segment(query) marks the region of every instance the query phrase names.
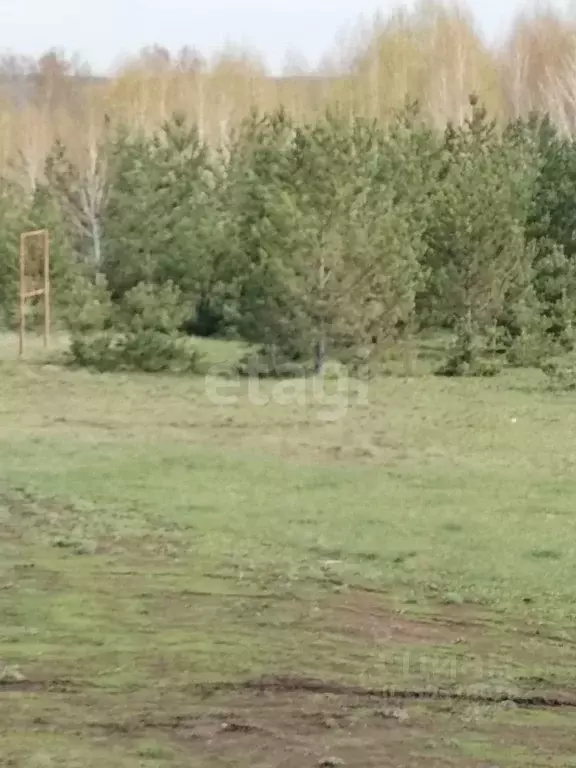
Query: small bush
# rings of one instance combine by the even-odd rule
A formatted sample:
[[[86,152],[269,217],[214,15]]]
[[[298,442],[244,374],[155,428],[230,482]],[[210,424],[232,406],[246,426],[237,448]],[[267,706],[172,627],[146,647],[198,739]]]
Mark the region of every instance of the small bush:
[[[576,390],[576,366],[564,364],[554,361],[548,361],[540,366],[541,371],[548,377],[548,384],[549,388],[555,391],[572,391]]]
[[[542,362],[554,349],[553,345],[549,338],[542,334],[538,335],[534,334],[532,335],[522,334],[512,340],[506,352],[506,359],[512,366],[519,367],[538,367]]]
[[[90,337],[77,337],[73,339],[70,352],[71,363],[91,368],[101,372],[124,371],[141,371],[149,373],[168,372],[177,373],[198,372],[201,357],[197,349],[191,347],[188,338],[163,333],[153,330],[142,331],[119,334],[107,331]]]
[[[453,377],[493,377],[499,375],[502,369],[501,363],[496,360],[490,360],[474,359],[471,363],[458,355],[453,355],[446,362],[435,371],[436,376]]]
[[[436,376],[457,377],[490,377],[498,375],[502,369],[502,362],[494,355],[497,338],[491,334],[480,336],[464,324],[462,324],[456,328],[456,333],[451,346],[447,351],[448,355],[446,360],[435,372]],[[491,357],[486,356],[486,342],[493,353]]]
[[[73,336],[101,332],[110,327],[114,318],[114,308],[105,277],[99,274],[92,280],[82,275],[77,275],[72,281],[67,293],[67,299],[62,311],[62,318],[67,329],[71,332]]]
[[[120,305],[117,322],[119,326],[135,333],[145,331],[156,331],[168,334],[174,333],[180,330],[190,313],[190,308],[185,306],[180,289],[170,281],[160,286],[141,282],[125,294]]]
[[[303,378],[313,373],[313,367],[311,363],[302,362],[297,359],[297,355],[292,356],[279,352],[271,347],[264,347],[250,352],[240,359],[236,367],[236,373],[241,376],[260,378],[276,378],[280,379],[297,378]]]
[[[102,372],[138,370],[151,373],[162,372],[184,373],[198,371],[201,356],[190,344],[188,337],[178,333],[187,312],[179,289],[169,282],[160,287],[144,283],[139,284],[125,295],[118,305],[114,306],[104,281],[93,284],[79,281],[75,301],[71,303],[71,312],[68,324],[73,336],[70,351],[70,359],[73,364],[91,368]]]
[[[91,337],[77,336],[72,339],[70,350],[70,362],[76,365],[92,368],[101,371],[110,371],[117,370],[118,366],[119,354],[117,347],[117,337],[109,333],[100,333]]]

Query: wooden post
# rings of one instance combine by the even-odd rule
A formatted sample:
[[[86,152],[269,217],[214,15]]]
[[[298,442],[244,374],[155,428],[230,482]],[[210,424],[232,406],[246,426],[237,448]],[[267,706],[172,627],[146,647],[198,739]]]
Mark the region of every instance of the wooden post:
[[[48,347],[50,336],[50,325],[51,321],[50,302],[50,237],[48,229],[21,233],[20,242],[20,286],[19,305],[20,309],[19,328],[19,356],[22,357],[24,353],[24,345],[26,326],[26,315],[27,299],[40,296],[44,296],[44,347]],[[32,283],[30,287],[26,284],[28,279],[27,270],[27,239],[43,237],[43,250],[41,260],[43,264],[42,287],[38,287],[40,275],[39,270],[41,265],[38,265],[38,272],[30,276]]]
[[[25,235],[22,233],[20,240],[20,278],[19,301],[19,310],[20,314],[19,321],[19,356],[22,357],[24,352],[25,322],[25,311],[26,307],[25,296]]]
[[[45,231],[44,238],[44,347],[47,348],[49,344],[50,332],[50,324],[51,320],[50,311],[50,243],[50,236],[48,231]]]

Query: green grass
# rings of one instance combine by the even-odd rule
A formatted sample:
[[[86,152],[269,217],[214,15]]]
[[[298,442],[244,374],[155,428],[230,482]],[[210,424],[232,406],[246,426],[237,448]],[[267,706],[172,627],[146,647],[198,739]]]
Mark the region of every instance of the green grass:
[[[0,690],[0,752],[15,765],[244,765],[244,748],[202,757],[206,749],[183,747],[181,731],[142,728],[142,717],[152,712],[207,717],[197,690],[198,683],[244,681],[263,675],[294,674],[375,687],[440,687],[444,689],[576,692],[576,649],[572,632],[576,615],[576,448],[576,394],[551,394],[539,372],[509,372],[495,379],[454,381],[430,377],[381,379],[336,401],[322,401],[312,387],[263,382],[258,393],[238,381],[232,403],[213,401],[202,378],[98,374],[63,369],[31,345],[28,362],[16,363],[12,338],[3,337],[0,352],[0,664],[18,668],[30,681],[30,691]],[[470,766],[477,757],[502,765],[544,765],[568,727],[562,719],[529,724],[492,717],[480,737],[457,719],[452,740],[436,738],[444,717],[431,706],[416,716],[409,743],[423,744],[419,764],[428,765],[424,754]],[[213,342],[204,346],[209,363],[242,353],[239,347]],[[540,734],[544,752],[517,751],[518,732]],[[573,757],[564,744],[561,765]],[[110,722],[125,724],[111,735]]]

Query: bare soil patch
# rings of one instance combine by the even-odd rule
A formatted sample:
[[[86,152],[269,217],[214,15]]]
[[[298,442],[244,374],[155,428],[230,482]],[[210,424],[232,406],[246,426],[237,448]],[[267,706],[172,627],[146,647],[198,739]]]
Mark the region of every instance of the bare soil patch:
[[[568,751],[572,743],[568,730],[544,724],[539,729],[529,722],[524,724],[498,719],[498,710],[476,709],[472,716],[460,706],[436,702],[425,705],[394,699],[384,701],[377,696],[315,691],[304,681],[271,678],[248,690],[216,690],[182,714],[149,713],[122,723],[94,724],[93,728],[115,739],[153,738],[166,743],[190,759],[201,755],[207,766],[227,764],[255,768],[301,768],[320,766],[355,766],[359,768],[382,766],[410,768],[449,766],[480,768],[495,764],[488,759],[495,749],[501,755],[501,766],[516,765],[516,745],[529,743],[543,758]],[[470,754],[479,744],[484,744],[486,759]]]
[[[344,596],[339,595],[330,605],[331,621],[342,633],[364,637],[375,641],[401,645],[444,645],[460,642],[465,634],[465,627],[454,625],[449,622],[443,623],[437,620],[427,621],[404,617],[394,612],[385,604],[380,596],[360,591],[354,591]]]

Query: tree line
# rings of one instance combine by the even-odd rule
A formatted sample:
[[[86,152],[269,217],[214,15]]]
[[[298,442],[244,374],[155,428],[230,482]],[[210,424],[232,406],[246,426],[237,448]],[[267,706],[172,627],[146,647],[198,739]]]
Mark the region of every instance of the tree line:
[[[84,171],[92,166],[96,146],[110,123],[148,132],[154,131],[176,111],[198,126],[201,136],[214,145],[224,142],[229,130],[245,118],[253,107],[262,112],[274,112],[281,104],[299,121],[313,121],[336,105],[350,116],[359,116],[387,123],[407,100],[419,102],[426,118],[440,131],[449,119],[459,124],[467,112],[468,93],[480,93],[491,115],[504,122],[536,111],[548,113],[564,133],[576,129],[576,24],[573,16],[545,7],[517,15],[503,40],[490,44],[479,34],[474,17],[461,3],[450,0],[420,0],[411,10],[405,8],[346,31],[318,65],[311,66],[294,54],[288,57],[282,74],[273,76],[257,52],[229,47],[209,59],[190,46],[174,53],[159,46],[148,47],[116,66],[109,76],[95,76],[81,59],[53,50],[36,59],[0,53],[0,172],[32,188],[42,176],[45,156],[58,136]]]
[[[87,355],[86,338],[98,333],[98,353],[110,356],[119,332],[138,334],[137,344],[167,350],[165,334],[217,336],[240,338],[257,345],[269,371],[293,363],[319,372],[330,357],[357,371],[377,368],[394,351],[422,332],[443,330],[454,339],[441,370],[448,374],[488,372],[505,363],[532,365],[557,351],[573,348],[576,305],[576,139],[564,134],[549,116],[534,114],[502,124],[491,118],[476,97],[470,97],[467,117],[459,124],[448,123],[442,131],[431,125],[417,104],[407,105],[385,126],[375,120],[329,111],[312,122],[301,122],[282,108],[270,113],[252,112],[216,147],[208,143],[197,126],[176,113],[153,133],[114,126],[98,144],[90,169],[79,167],[62,141],[56,141],[46,160],[43,179],[32,192],[8,179],[0,185],[0,308],[4,325],[13,326],[17,318],[18,238],[22,230],[46,227],[51,230],[53,295],[55,319],[70,329]]]

